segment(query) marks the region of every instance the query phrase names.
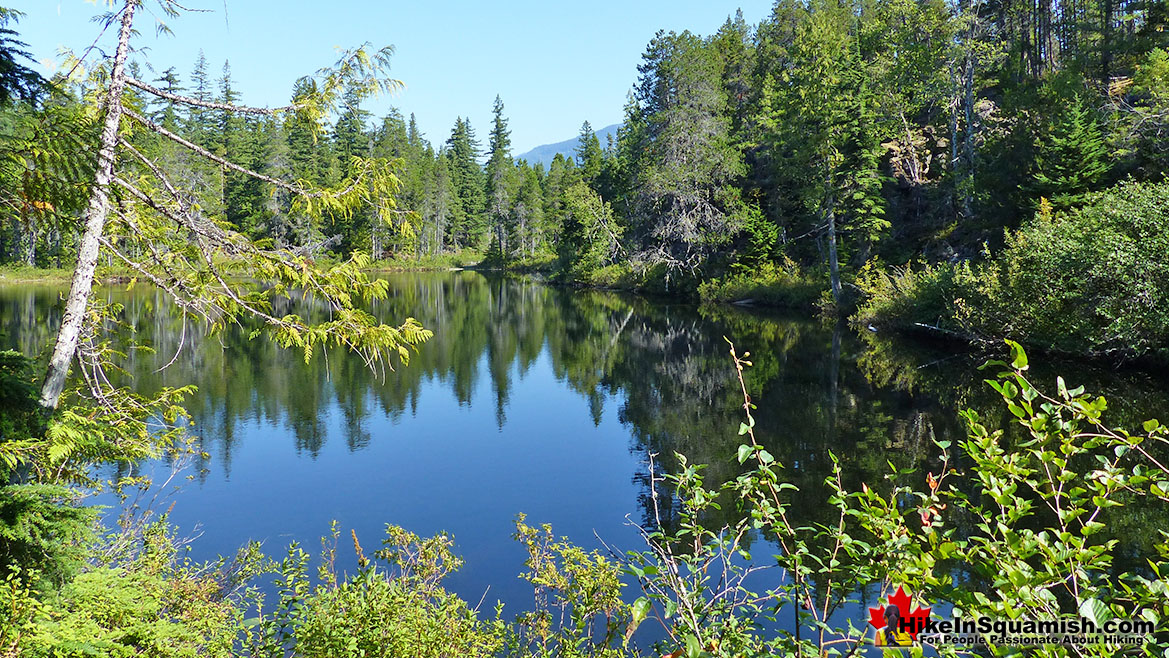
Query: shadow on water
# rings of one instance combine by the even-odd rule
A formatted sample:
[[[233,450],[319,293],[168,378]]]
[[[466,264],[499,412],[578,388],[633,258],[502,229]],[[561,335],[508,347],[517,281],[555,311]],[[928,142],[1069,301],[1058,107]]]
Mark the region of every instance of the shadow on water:
[[[389,296],[372,310],[390,323],[412,315],[436,333],[405,365],[383,376],[336,349],[305,360],[237,327],[207,340],[202,327],[177,315],[162,293],[149,288],[103,290],[107,299],[124,304],[121,320],[155,353],[130,351],[125,364],[140,391],[195,383],[199,390],[188,405],[203,452],[169,517],[184,531],[202,533],[193,546],[196,559],[229,552],[248,539],[264,540],[269,554],[278,555],[294,539],[312,549],[333,518],[372,541],[389,522],[422,534],[451,531],[467,564],[450,586],[471,601],[502,599],[512,609],[526,607],[531,593],[517,576],[524,553],[510,538],[512,517],[520,512],[589,548],[598,546],[593,533],[619,548],[639,548],[639,540],[624,520],[651,517],[646,458],[651,451],[665,470],[675,468],[674,452],[709,466],[705,476],[711,485],[736,476],[742,400],[723,336],[753,355],[746,382],[757,406],[757,434],[787,469],[806,500],[817,501],[834,453],[843,463],[846,488],[887,487],[888,462],[921,481],[932,462],[935,439],[959,440],[964,433],[957,410],[974,408],[995,427],[1008,420],[996,395],[982,383],[981,355],[946,352],[784,315],[725,306],[698,307],[605,292],[558,289],[522,279],[457,272],[393,274]],[[1112,424],[1131,427],[1147,417],[1169,418],[1165,383],[1148,374],[1113,372],[1077,363],[1037,363],[1034,380],[1052,388],[1056,372],[1109,398]],[[59,319],[59,288],[33,286],[0,287],[0,340],[31,355],[43,352]],[[1169,527],[1169,511],[1132,506],[1117,518],[1117,568],[1127,568],[1152,553],[1153,528]],[[833,511],[826,505],[796,505],[799,525],[828,521]],[[324,313],[290,299],[284,311]],[[662,521],[671,523],[673,511],[667,504]]]

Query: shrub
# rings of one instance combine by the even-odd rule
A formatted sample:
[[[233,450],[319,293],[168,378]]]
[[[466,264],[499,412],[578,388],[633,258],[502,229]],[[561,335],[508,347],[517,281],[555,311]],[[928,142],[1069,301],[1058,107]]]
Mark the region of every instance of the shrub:
[[[149,526],[132,549],[111,562],[95,565],[76,576],[55,594],[35,600],[17,575],[0,585],[0,604],[18,611],[12,628],[0,630],[0,641],[8,641],[8,648],[23,658],[112,657],[149,656],[159,658],[229,655],[243,630],[243,606],[235,595],[237,586],[261,571],[255,545],[242,552],[238,562],[196,566],[178,558],[176,543],[164,521]]]
[[[1047,205],[1020,231],[1008,233],[1004,251],[997,259],[981,264],[938,265],[915,272],[906,269],[871,278],[862,286],[868,296],[856,317],[860,322],[905,327],[922,322],[977,339],[1007,337],[1048,350],[1089,355],[1166,356],[1169,352],[1169,183],[1147,184],[1130,182],[1091,196],[1087,206],[1056,214]]]
[[[1161,459],[1169,446],[1169,431],[1154,419],[1144,423],[1140,432],[1113,429],[1104,423],[1105,400],[1056,381],[1056,395],[1046,395],[1027,379],[1028,359],[1021,346],[1011,343],[1012,361],[987,364],[1002,371],[990,382],[1025,435],[1012,441],[1003,430],[989,430],[973,412],[967,412],[968,436],[955,456],[948,441],[938,441],[939,465],[913,486],[905,479],[914,473],[891,470],[888,483],[863,483],[859,491],[845,491],[835,455],[826,502],[839,516],[828,523],[797,527],[788,521],[791,506],[813,504],[782,478],[782,466],[755,440],[753,406],[743,384],[745,419],[740,428],[739,462],[748,466],[738,479],[711,490],[702,485],[702,465],[691,465],[679,454],[680,472],[652,480],[655,510],[661,494],[676,496],[677,529],[642,528],[649,550],[628,554],[627,565],[646,595],[633,604],[633,622],[659,619],[680,656],[857,655],[869,633],[865,625],[833,617],[845,603],[876,603],[901,586],[922,595],[919,606],[951,604],[959,616],[1025,620],[1081,615],[1100,625],[1110,618],[1134,618],[1160,623],[1169,616],[1169,578],[1164,569],[1169,549],[1149,558],[1147,570],[1118,573],[1111,558],[1118,539],[1104,532],[1126,500],[1140,496],[1169,502],[1169,470]],[[769,565],[747,552],[752,532],[773,536],[781,548],[774,561],[781,570],[768,591],[752,589],[749,574]],[[705,527],[702,513],[727,501],[729,492],[741,511],[742,519],[722,528]],[[1043,656],[1115,655],[1116,643],[1082,647],[1046,645]],[[804,634],[767,629],[785,609],[796,618]],[[1169,646],[1164,634],[1148,636],[1143,655],[1161,655]],[[952,646],[937,648],[941,656],[968,653]],[[737,356],[731,355],[741,376],[749,355]],[[1009,655],[1010,647],[987,650],[993,655]],[[1169,532],[1151,527],[1165,539]],[[952,464],[966,464],[965,474]]]
[[[317,584],[313,585],[307,574],[308,554],[294,544],[281,564],[278,582],[280,597],[273,611],[261,619],[256,633],[251,638],[249,653],[254,656],[285,655],[287,649],[304,658],[385,657],[495,656],[506,643],[506,626],[498,620],[480,621],[477,611],[441,586],[442,580],[463,563],[451,553],[452,540],[446,534],[426,539],[394,526],[387,526],[383,547],[367,559],[355,533],[352,538],[360,569],[356,575],[345,579],[335,569],[338,531],[334,524],[331,543],[325,546]]]
[[[781,265],[767,260],[755,267],[730,273],[723,277],[706,281],[699,285],[698,292],[700,299],[707,302],[732,302],[749,301],[760,305],[795,308],[810,308],[814,306],[824,288],[823,284],[805,276],[794,262],[787,260]]]
[[[565,216],[562,235],[557,247],[561,272],[569,281],[586,278],[602,267],[613,262],[620,247],[622,228],[616,223],[611,206],[584,183],[576,183],[566,191],[564,203]]]

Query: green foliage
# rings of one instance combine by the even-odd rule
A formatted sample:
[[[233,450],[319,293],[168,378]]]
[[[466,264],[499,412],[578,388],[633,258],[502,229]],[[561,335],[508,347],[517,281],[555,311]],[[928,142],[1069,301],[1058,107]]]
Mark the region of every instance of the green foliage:
[[[34,59],[25,49],[28,45],[18,39],[18,34],[8,26],[18,20],[23,14],[16,10],[0,6],[0,106],[6,105],[14,99],[29,101],[35,100],[44,92],[49,83],[41,75],[26,64]]]
[[[1056,213],[1043,209],[1023,229],[1008,234],[1003,252],[993,262],[930,267],[918,272],[874,276],[864,286],[869,295],[858,317],[862,322],[892,326],[910,326],[914,323],[930,324],[969,338],[1009,337],[1034,346],[1071,353],[1164,358],[1169,332],[1169,291],[1166,287],[1169,214],[1169,185],[1128,182],[1092,196],[1082,208]]]
[[[564,215],[561,238],[558,244],[558,253],[561,272],[571,280],[589,276],[602,267],[611,263],[617,255],[623,230],[615,221],[611,207],[584,183],[576,183],[564,192]]]
[[[43,484],[11,484],[0,487],[0,574],[7,575],[29,572],[44,580],[33,584],[59,587],[81,566],[89,554],[89,549],[94,539],[98,508],[81,506],[76,492],[64,486]]]
[[[620,148],[629,153],[631,180],[629,184],[629,224],[637,236],[641,253],[634,260],[665,265],[671,274],[693,275],[741,229],[744,209],[734,182],[746,172],[743,157],[731,138],[726,95],[721,82],[722,64],[717,52],[707,41],[687,31],[679,33],[658,33],[644,52],[635,98],[637,103],[627,110],[627,121],[633,129],[623,133]]]
[[[479,145],[469,121],[459,118],[447,142],[446,157],[455,196],[451,223],[452,245],[457,249],[463,247],[478,247],[486,227],[485,219],[483,215],[486,205],[483,173],[477,161],[479,154]]]
[[[375,270],[403,271],[414,270],[438,270],[464,268],[476,265],[482,261],[484,257],[482,253],[471,249],[464,249],[457,252],[450,252],[433,255],[425,255],[419,258],[409,257],[400,257],[372,263],[371,267]]]
[[[119,371],[113,359],[126,356],[112,347],[109,338],[93,341],[78,357],[94,375],[81,377],[72,387],[67,398],[70,403],[52,414],[30,408],[37,398],[26,397],[19,403],[26,411],[12,414],[11,418],[21,424],[21,430],[5,436],[0,443],[0,475],[7,479],[17,472],[24,479],[47,484],[75,484],[91,486],[98,484],[93,471],[94,466],[114,463],[129,464],[145,459],[180,452],[185,449],[185,423],[179,421],[186,414],[181,404],[195,387],[162,388],[153,396],[143,396],[109,384],[108,375]],[[97,322],[120,311],[119,306],[98,304],[91,307],[88,322]],[[9,376],[10,388],[29,396],[32,388],[20,365],[20,374]],[[61,498],[61,493],[49,491],[47,500]],[[101,381],[92,379],[100,373]]]
[[[151,656],[185,658],[202,655],[229,655],[243,630],[243,606],[236,592],[238,585],[262,571],[254,546],[246,550],[231,564],[194,565],[177,557],[175,539],[163,522],[146,527],[134,544],[111,562],[93,566],[68,581],[58,592],[37,600],[18,576],[0,585],[0,605],[18,611],[13,625],[0,630],[0,641],[17,655],[35,658]]]
[[[95,131],[93,117],[69,94],[58,91],[37,105],[18,103],[0,108],[0,211],[6,225],[0,232],[0,239],[6,238],[9,245],[8,254],[11,261],[31,266],[50,264],[50,257],[60,263],[64,244],[78,224],[77,217],[86,203],[94,164],[90,146]]]
[[[754,268],[745,268],[722,277],[701,282],[698,289],[699,298],[705,302],[735,302],[768,306],[804,309],[810,309],[816,304],[823,289],[822,283],[802,272],[792,260],[781,264],[766,262]]]
[[[631,624],[631,608],[622,601],[621,566],[596,551],[586,551],[564,539],[557,541],[550,526],[545,524],[538,528],[527,525],[523,514],[517,518],[514,538],[524,546],[528,554],[525,564],[530,570],[520,575],[534,586],[535,603],[532,611],[523,613],[516,619],[519,654],[542,658],[556,656],[571,658],[623,656],[622,639],[626,645],[636,626]]]
[[[462,564],[451,552],[452,540],[443,534],[426,540],[395,526],[387,526],[383,547],[367,559],[355,533],[352,542],[361,569],[351,577],[339,576],[335,570],[336,546],[339,533],[335,525],[330,543],[326,543],[317,585],[313,585],[307,573],[308,555],[294,544],[280,566],[277,582],[281,595],[273,610],[260,618],[247,654],[255,656],[282,655],[287,647],[305,658],[416,656],[422,658],[445,656],[495,656],[501,649],[506,638],[504,625],[497,621],[480,621],[475,610],[442,587],[442,580]]]
[[[30,372],[31,364],[25,356],[13,350],[0,350],[0,445],[11,441],[26,440],[44,432],[44,418],[37,403],[37,392],[32,384]],[[6,481],[15,465],[0,462],[0,480]]]
[[[1064,110],[1049,129],[1048,134],[1041,140],[1036,157],[1036,169],[1030,189],[1033,196],[1050,198],[1056,209],[1064,209],[1082,204],[1108,170],[1107,154],[1101,132],[1095,118],[1082,99],[1078,96],[1067,103]]]
[[[1166,14],[1156,2],[1120,9],[1109,3],[1070,8],[966,5],[934,1],[784,2],[754,26],[733,15],[712,36],[660,32],[648,43],[617,139],[603,145],[586,122],[575,153],[539,167],[513,161],[502,100],[496,99],[485,165],[475,132],[464,117],[433,145],[395,108],[373,127],[362,102],[401,85],[387,75],[391,49],[347,50],[333,66],[296,81],[290,106],[259,114],[226,111],[128,92],[129,103],[167,129],[267,179],[199,160],[148,131],[126,130],[125,139],[171,176],[177,190],[209,221],[312,259],[366,252],[373,260],[415,258],[469,248],[489,253],[492,268],[580,249],[580,236],[564,230],[569,190],[582,181],[611,207],[616,224],[625,227],[618,258],[642,279],[673,293],[690,294],[701,282],[743,277],[742,270],[790,260],[832,292],[834,307],[848,310],[854,280],[874,257],[893,264],[971,259],[1045,199],[1058,211],[1081,205],[1087,193],[1128,176],[1141,182],[1161,180],[1169,168]],[[56,226],[69,223],[86,191],[96,104],[99,74],[81,84],[79,99],[54,96],[43,107],[20,102],[0,109],[0,124],[13,138],[12,158],[0,164],[0,196],[15,220],[0,228],[0,261],[46,265],[69,257],[72,235]],[[185,85],[197,102],[232,102],[238,95],[226,70],[216,89],[202,55]],[[185,87],[173,68],[163,68],[157,84],[173,95]],[[22,47],[7,30],[0,45],[19,67]],[[163,191],[123,172],[153,196]],[[585,283],[585,272],[564,271],[563,276]],[[664,265],[664,277],[646,273]]]
[[[969,437],[959,445],[967,474],[952,467],[950,442],[938,442],[942,455],[940,472],[927,474],[925,488],[896,487],[887,497],[868,491],[850,496],[858,503],[853,513],[871,530],[886,557],[885,569],[895,568],[902,583],[924,593],[926,600],[951,602],[964,617],[1037,618],[1081,614],[1099,623],[1114,616],[1160,621],[1169,613],[1164,593],[1169,581],[1163,571],[1166,552],[1150,560],[1148,571],[1117,573],[1112,559],[1117,540],[1101,533],[1114,520],[1114,514],[1133,497],[1167,498],[1164,482],[1169,472],[1158,459],[1169,442],[1169,433],[1154,419],[1135,432],[1111,428],[1103,421],[1108,402],[1057,380],[1055,396],[1043,393],[1028,378],[1028,358],[1020,346],[1011,342],[1011,362],[992,361],[984,367],[1001,370],[988,384],[999,394],[1020,434],[987,428],[975,412],[965,412]],[[1050,647],[1047,655],[1114,655],[1115,646],[1101,645],[1076,654],[1071,647]],[[984,588],[956,583],[949,564],[962,564]],[[1169,648],[1163,635],[1153,635],[1142,650],[1154,656]],[[957,529],[958,519],[973,519],[973,528]],[[898,500],[914,500],[909,510]]]
[[[582,178],[587,183],[591,185],[595,184],[600,176],[604,165],[604,155],[598,137],[587,120],[582,125],[575,154]]]
[[[713,489],[703,486],[702,465],[690,465],[680,454],[677,474],[656,478],[652,493],[655,511],[677,502],[677,529],[642,528],[649,550],[629,554],[625,565],[646,594],[633,605],[634,622],[657,618],[668,630],[672,646],[687,656],[803,655],[849,654],[862,648],[868,630],[851,622],[834,622],[832,611],[876,588],[884,596],[902,585],[932,604],[952,603],[962,616],[1041,619],[1081,613],[1099,622],[1116,616],[1161,621],[1169,611],[1165,597],[1164,550],[1141,571],[1116,573],[1112,556],[1118,540],[1102,532],[1131,497],[1168,498],[1169,471],[1159,459],[1169,445],[1169,432],[1155,420],[1145,422],[1140,433],[1110,428],[1102,419],[1108,403],[1056,380],[1057,396],[1044,395],[1027,379],[1028,359],[1021,346],[1011,343],[1011,362],[992,361],[985,367],[1003,370],[989,381],[1024,434],[988,430],[974,412],[967,412],[968,436],[956,457],[948,440],[936,442],[942,452],[938,473],[928,472],[921,487],[910,486],[892,464],[887,483],[862,483],[858,492],[845,489],[835,455],[825,502],[811,502],[784,478],[783,466],[755,439],[754,407],[743,383],[745,419],[738,432],[748,440],[736,450],[738,461],[746,467],[738,479]],[[760,593],[748,586],[746,576],[764,565],[748,551],[752,531],[765,532],[781,545],[775,564],[783,569],[773,588]],[[837,519],[813,526],[793,525],[789,513],[793,505],[826,504]],[[805,631],[802,638],[783,632],[769,639],[761,624],[790,608]],[[714,529],[702,519],[733,500],[743,519]],[[1045,655],[1111,655],[1118,648],[1105,644],[1084,649],[1055,646],[1045,648]],[[1155,656],[1169,647],[1164,637],[1151,636],[1144,651]],[[750,354],[738,355],[731,351],[741,382]],[[1010,655],[1010,646],[990,650],[993,655]],[[958,655],[954,647],[941,647],[940,655]],[[965,463],[965,473],[951,465]]]

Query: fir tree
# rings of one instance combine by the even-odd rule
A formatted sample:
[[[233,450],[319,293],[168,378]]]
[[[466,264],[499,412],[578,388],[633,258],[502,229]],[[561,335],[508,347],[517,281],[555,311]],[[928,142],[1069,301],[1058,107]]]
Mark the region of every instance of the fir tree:
[[[485,201],[484,194],[483,171],[478,162],[479,152],[479,145],[475,138],[474,130],[468,121],[459,117],[448,140],[446,154],[457,199],[456,209],[453,216],[451,243],[456,248],[477,245],[483,235],[486,225],[484,215]]]
[[[1099,125],[1090,110],[1078,95],[1053,124],[1048,134],[1038,145],[1035,165],[1036,171],[1030,186],[1034,198],[1048,198],[1056,209],[1063,209],[1083,204],[1088,192],[1093,191],[1108,171],[1107,152]]]
[[[178,129],[179,122],[178,111],[175,103],[169,99],[159,98],[151,104],[155,109],[151,116],[153,120],[169,130],[174,131]],[[159,88],[168,93],[178,95],[184,92],[178,75],[174,67],[168,67],[154,82]]]
[[[493,123],[489,141],[489,158],[486,168],[486,195],[488,219],[492,228],[492,245],[504,259],[509,258],[513,250],[511,242],[515,232],[511,210],[514,166],[510,152],[510,132],[507,127],[507,119],[503,116],[504,104],[498,95],[493,104]]]
[[[587,120],[582,125],[575,152],[576,158],[583,180],[595,188],[596,183],[602,172],[604,155],[598,137]]]
[[[200,48],[191,76],[191,95],[193,99],[203,103],[211,102],[214,96],[208,71],[207,59]],[[187,127],[187,136],[199,143],[204,143],[212,129],[210,112],[207,108],[196,105],[191,105],[188,110]]]

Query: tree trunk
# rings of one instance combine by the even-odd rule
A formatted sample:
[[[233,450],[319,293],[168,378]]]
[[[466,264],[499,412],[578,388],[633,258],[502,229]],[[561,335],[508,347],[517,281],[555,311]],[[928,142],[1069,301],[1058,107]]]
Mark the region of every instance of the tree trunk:
[[[102,233],[109,210],[108,190],[114,173],[119,125],[122,113],[122,97],[125,85],[125,66],[137,0],[126,0],[123,9],[118,44],[111,69],[109,91],[106,103],[106,115],[101,136],[99,155],[92,193],[87,209],[84,230],[79,244],[78,257],[56,342],[42,386],[40,404],[44,409],[55,409],[63,390],[70,365],[76,351],[87,305],[92,288]]]
[[[833,193],[829,192],[825,203],[827,226],[828,254],[830,273],[830,284],[834,302],[839,309],[841,290],[837,245],[837,235]]]
[[[31,268],[36,267],[36,247],[37,243],[36,226],[36,217],[29,211],[25,222],[23,222],[24,234],[23,238],[25,243],[22,250],[22,258],[23,264]]]
[[[1113,55],[1112,51],[1113,39],[1113,17],[1115,13],[1115,8],[1113,0],[1105,0],[1102,4],[1102,32],[1101,55],[1101,82],[1107,84],[1110,78]]]
[[[975,171],[974,152],[975,123],[974,118],[974,73],[977,61],[973,46],[969,46],[967,54],[966,69],[964,79],[964,117],[965,123],[964,146],[965,172],[966,183],[963,192],[963,209],[967,220],[973,219],[973,205],[972,201],[973,181]]]

